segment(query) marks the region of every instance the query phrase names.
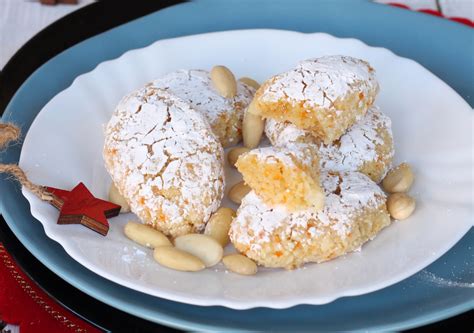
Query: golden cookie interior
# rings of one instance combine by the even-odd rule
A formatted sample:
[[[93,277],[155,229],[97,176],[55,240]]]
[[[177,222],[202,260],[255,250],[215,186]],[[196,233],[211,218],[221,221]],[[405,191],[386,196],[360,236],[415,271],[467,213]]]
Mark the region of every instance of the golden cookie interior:
[[[242,173],[245,183],[249,185],[265,202],[271,205],[283,205],[292,211],[304,209],[309,209],[320,210],[324,204],[324,196],[323,191],[320,185],[319,160],[315,147],[305,144],[289,144],[285,146],[275,147],[268,147],[256,149],[242,155],[238,159],[236,165],[237,169]]]

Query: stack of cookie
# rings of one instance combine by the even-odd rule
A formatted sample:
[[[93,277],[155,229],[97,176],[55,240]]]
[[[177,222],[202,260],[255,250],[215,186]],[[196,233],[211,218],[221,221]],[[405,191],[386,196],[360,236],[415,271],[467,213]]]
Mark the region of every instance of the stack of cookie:
[[[244,112],[254,96],[255,89],[246,83],[233,79],[232,90],[225,93],[220,92],[215,86],[215,80],[211,79],[214,72],[221,73],[227,69],[221,66],[215,66],[211,72],[200,70],[179,70],[168,74],[127,95],[121,100],[106,127],[103,154],[106,168],[112,178],[117,193],[130,208],[143,222],[172,237],[203,231],[212,214],[219,208],[224,194],[224,153],[223,148],[240,142],[242,135],[242,121]]]
[[[265,133],[273,146],[253,150],[240,156],[235,164],[252,192],[245,196],[230,229],[230,237],[236,249],[265,267],[282,267],[290,269],[308,262],[323,262],[357,249],[391,222],[386,207],[386,196],[376,183],[381,181],[390,167],[393,156],[393,144],[390,119],[373,105],[379,88],[374,69],[365,61],[345,56],[327,56],[321,58],[305,60],[292,69],[269,79],[259,88],[247,112],[266,119]]]
[[[155,258],[166,267],[182,270],[200,270],[218,263],[229,240],[242,255],[233,255],[223,261],[228,268],[241,274],[255,274],[257,265],[292,269],[308,262],[323,262],[357,249],[391,222],[387,206],[393,218],[406,218],[414,211],[414,199],[400,193],[392,194],[389,200],[377,184],[383,180],[383,188],[390,193],[407,191],[414,179],[408,164],[393,170],[385,177],[391,165],[394,153],[390,119],[374,104],[379,88],[374,69],[365,61],[346,56],[327,56],[303,61],[289,71],[272,77],[261,85],[248,78],[237,79],[225,66],[214,66],[210,72],[202,70],[179,70],[168,74],[125,96],[117,107],[105,129],[104,161],[114,183],[112,191],[123,208],[129,207],[147,227],[126,228],[125,235],[143,245],[155,247]],[[240,205],[236,213],[230,208],[220,207],[224,194],[224,148],[238,144],[243,139],[245,147],[233,148],[227,156],[241,173],[245,182],[229,191],[229,198]],[[264,132],[272,145],[259,147],[261,136]],[[165,236],[173,237],[175,248],[171,249],[172,244]],[[179,251],[182,261],[174,260]],[[232,269],[232,262],[241,263]]]

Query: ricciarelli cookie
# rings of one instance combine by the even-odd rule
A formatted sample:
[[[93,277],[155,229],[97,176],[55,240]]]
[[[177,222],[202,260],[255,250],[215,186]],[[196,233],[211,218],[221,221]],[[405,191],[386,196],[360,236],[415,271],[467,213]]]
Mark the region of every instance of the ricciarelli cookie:
[[[265,134],[273,145],[278,146],[284,146],[291,143],[302,143],[313,144],[317,146],[320,160],[321,169],[325,170],[344,171],[358,171],[365,174],[378,184],[381,181],[391,166],[394,154],[394,148],[390,118],[381,112],[378,107],[372,106],[364,117],[351,127],[340,138],[333,143],[329,144],[320,143],[310,132],[298,128],[294,125],[288,122],[279,122],[273,119],[268,119],[265,128]]]
[[[124,97],[117,107],[105,129],[105,142],[103,153],[106,168],[119,191],[129,203],[132,211],[145,223],[150,225],[168,235],[175,236],[202,231],[211,214],[218,209],[223,196],[224,180],[223,159],[224,155],[222,147],[203,116],[183,101],[170,93],[150,86],[137,90]]]
[[[357,172],[343,172],[339,173],[325,172],[320,175],[326,196],[324,209],[316,213],[311,210],[290,212],[283,206],[270,206],[264,203],[261,198],[252,191],[244,198],[230,229],[230,238],[236,249],[260,265],[267,267],[280,267],[288,269],[292,269],[309,262],[323,262],[337,257],[358,249],[367,241],[374,238],[380,230],[389,225],[391,220],[386,208],[386,197],[383,191],[365,175]]]
[[[242,134],[242,121],[244,112],[250,103],[255,92],[254,88],[240,81],[237,82],[237,93],[235,97],[231,98],[226,98],[220,95],[213,85],[209,73],[203,70],[180,70],[170,73],[154,81],[153,86],[166,90],[187,102],[196,110],[205,116],[209,122],[213,131],[219,139],[221,143],[224,147],[235,145],[241,140]]]
[[[374,70],[368,63],[362,60],[346,56],[326,56],[319,58],[306,60],[301,62],[293,69],[273,77],[266,81],[258,90],[255,96],[256,106],[253,111],[265,118],[291,122],[298,128],[308,130],[311,134],[327,144],[331,143],[336,140],[352,125],[359,119],[363,117],[374,101],[379,89]]]
[[[293,211],[305,209],[309,209],[320,210],[324,204],[324,193],[321,187],[320,181],[319,162],[317,151],[315,146],[302,143],[291,143],[287,145],[276,147],[268,147],[256,149],[242,155],[237,160],[236,167],[243,176],[245,183],[251,187],[255,192],[266,203],[270,205],[284,205],[288,210]]]

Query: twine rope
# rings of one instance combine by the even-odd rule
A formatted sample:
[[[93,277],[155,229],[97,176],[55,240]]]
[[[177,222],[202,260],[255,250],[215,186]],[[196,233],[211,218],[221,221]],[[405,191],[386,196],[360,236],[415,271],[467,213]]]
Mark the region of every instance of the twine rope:
[[[16,164],[0,164],[0,173],[5,173],[9,174],[15,178],[20,184],[28,189],[39,198],[44,201],[53,201],[53,197],[47,190],[45,187],[32,183],[27,177],[23,170]],[[5,149],[10,143],[14,141],[18,141],[20,136],[20,129],[16,126],[12,124],[4,124],[0,123],[0,150]]]

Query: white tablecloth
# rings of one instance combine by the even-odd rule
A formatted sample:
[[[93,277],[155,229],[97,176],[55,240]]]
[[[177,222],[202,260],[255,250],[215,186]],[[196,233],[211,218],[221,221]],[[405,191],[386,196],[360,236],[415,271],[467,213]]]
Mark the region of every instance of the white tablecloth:
[[[53,6],[41,5],[39,1],[31,0],[0,0],[0,70],[15,52],[25,43],[37,33],[51,23],[77,9],[93,2],[95,0],[79,0],[79,5],[57,5]]]

